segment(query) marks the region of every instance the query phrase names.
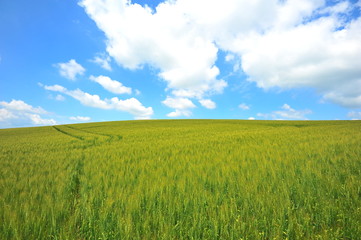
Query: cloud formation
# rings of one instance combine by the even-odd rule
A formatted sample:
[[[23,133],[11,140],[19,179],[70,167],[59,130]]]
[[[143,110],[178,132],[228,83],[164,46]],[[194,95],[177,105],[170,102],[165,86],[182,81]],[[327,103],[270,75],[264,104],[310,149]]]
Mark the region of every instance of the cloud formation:
[[[268,113],[258,113],[257,116],[260,117],[267,119],[278,120],[305,120],[307,119],[306,116],[307,115],[312,113],[312,111],[307,109],[305,110],[296,110],[291,107],[287,104],[285,104],[280,108],[283,110],[272,111],[274,112]]]
[[[248,81],[256,83],[259,88],[267,89],[315,88],[323,99],[350,108],[361,108],[361,18],[354,11],[360,11],[360,4],[349,1],[339,1],[332,5],[324,0],[262,0],[258,1],[236,0],[179,0],[162,2],[153,10],[127,0],[102,1],[96,0],[83,0],[79,3],[105,34],[108,54],[120,65],[130,69],[137,69],[147,64],[159,70],[159,76],[164,80],[174,96],[203,99],[205,95],[221,93],[228,83],[219,77],[220,70],[216,65],[219,50],[228,53],[226,61],[238,63],[233,69],[245,72]]]
[[[44,86],[44,89],[51,91],[59,92],[69,96],[79,101],[82,105],[97,108],[108,110],[112,109],[127,112],[133,115],[137,119],[149,119],[153,115],[153,111],[152,107],[144,107],[137,99],[133,98],[128,99],[124,100],[119,99],[116,97],[109,99],[101,99],[98,95],[94,95],[84,92],[79,89],[73,90],[69,90],[59,85],[54,85],[50,86]]]
[[[218,49],[213,41],[206,36],[200,33],[197,25],[193,23],[192,19],[187,18],[183,9],[169,1],[160,4],[155,13],[149,7],[143,7],[137,4],[132,4],[127,0],[107,1],[83,0],[80,4],[91,18],[95,21],[97,25],[105,34],[107,38],[107,52],[120,65],[126,68],[133,69],[140,69],[144,64],[148,64],[159,70],[159,75],[167,84],[169,89],[188,91],[197,91],[202,95],[208,92],[222,92],[223,88],[227,85],[225,81],[216,77],[219,75],[219,70],[215,63],[217,56]]]
[[[44,125],[54,125],[58,123],[53,119],[46,119],[42,118],[42,115],[50,114],[41,107],[34,107],[28,104],[21,100],[13,100],[9,102],[1,101],[0,104],[1,108],[0,109],[0,127],[16,127],[21,126]]]
[[[322,18],[306,24],[300,25],[291,29],[274,30],[264,34],[253,35],[241,41],[240,45],[247,46],[239,49],[239,53],[242,60],[242,69],[249,76],[248,81],[256,82],[259,87],[266,89],[277,87],[281,89],[286,89],[304,87],[311,87],[317,89],[319,93],[323,94],[325,99],[346,107],[361,107],[361,44],[361,20],[347,24],[342,30],[336,30],[340,23],[333,17],[328,18]]]
[[[47,114],[47,112],[43,109],[40,107],[34,107],[28,104],[21,100],[13,100],[9,102],[5,102],[5,101],[0,102],[0,106],[4,107],[4,108],[12,111],[23,112],[39,114]]]
[[[244,103],[241,103],[238,107],[242,109],[243,110],[249,110],[250,108],[251,107]]]
[[[79,64],[73,59],[72,58],[69,62],[63,63],[59,63],[55,65],[59,68],[59,71],[60,75],[68,79],[72,80],[76,80],[77,75],[83,75],[85,72],[85,68],[83,67]]]
[[[55,96],[55,100],[60,101],[65,101],[65,97],[59,94]]]
[[[17,117],[16,115],[11,112],[11,111],[5,108],[0,108],[0,122],[4,122],[12,119],[16,119]]]
[[[198,101],[200,102],[200,104],[204,107],[208,109],[215,109],[216,107],[216,103],[209,99],[202,99]]]
[[[110,64],[111,58],[105,54],[98,54],[90,61],[97,64],[103,68],[104,69],[110,71],[112,71],[111,65]]]
[[[77,121],[86,122],[91,120],[91,118],[90,117],[76,116],[74,117],[69,117],[70,120]]]
[[[96,77],[91,75],[89,79],[99,84],[105,89],[115,94],[130,94],[132,93],[132,89],[128,87],[126,87],[121,83],[115,80],[110,79],[109,77],[100,75],[101,76]]]
[[[168,117],[179,117],[183,116],[187,117],[191,116],[192,112],[189,109],[195,108],[196,107],[190,99],[186,98],[173,98],[168,96],[162,103],[167,107],[175,109],[176,110],[167,114]]]

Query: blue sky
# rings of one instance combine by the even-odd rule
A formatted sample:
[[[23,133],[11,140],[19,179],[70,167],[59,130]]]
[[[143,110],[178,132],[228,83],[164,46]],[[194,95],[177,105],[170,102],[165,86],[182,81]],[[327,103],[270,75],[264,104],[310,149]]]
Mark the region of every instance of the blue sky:
[[[180,118],[320,120],[349,119],[361,119],[361,1],[287,0],[283,1],[273,0],[248,1],[232,0],[187,0],[167,1],[83,0],[79,1],[43,0],[26,1],[22,0],[0,1],[0,128],[137,119],[176,119]]]

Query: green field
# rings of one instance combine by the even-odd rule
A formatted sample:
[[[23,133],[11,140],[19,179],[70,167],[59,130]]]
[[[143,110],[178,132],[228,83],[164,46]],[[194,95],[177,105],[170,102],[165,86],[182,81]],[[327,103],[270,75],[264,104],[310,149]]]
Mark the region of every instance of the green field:
[[[229,120],[151,120],[137,121],[109,122],[0,130],[0,239],[361,239],[361,121],[251,121]]]

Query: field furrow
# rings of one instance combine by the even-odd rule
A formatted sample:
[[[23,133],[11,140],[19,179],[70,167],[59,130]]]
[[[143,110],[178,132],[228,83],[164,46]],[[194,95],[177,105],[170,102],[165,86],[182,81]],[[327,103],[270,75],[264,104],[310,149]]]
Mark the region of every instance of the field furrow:
[[[81,140],[84,140],[83,137],[75,135],[72,134],[68,132],[63,129],[62,129],[59,127],[53,126],[54,129],[59,132],[66,135],[71,137],[74,138]]]

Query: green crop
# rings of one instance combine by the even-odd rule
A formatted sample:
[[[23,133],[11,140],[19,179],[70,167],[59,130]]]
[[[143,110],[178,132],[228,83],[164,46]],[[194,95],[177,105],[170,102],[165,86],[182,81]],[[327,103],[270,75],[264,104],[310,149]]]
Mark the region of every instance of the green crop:
[[[5,129],[0,130],[0,239],[360,239],[361,233],[361,121],[251,121],[229,120],[151,120],[138,121],[108,122],[33,128]]]

